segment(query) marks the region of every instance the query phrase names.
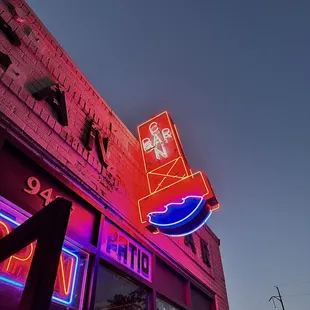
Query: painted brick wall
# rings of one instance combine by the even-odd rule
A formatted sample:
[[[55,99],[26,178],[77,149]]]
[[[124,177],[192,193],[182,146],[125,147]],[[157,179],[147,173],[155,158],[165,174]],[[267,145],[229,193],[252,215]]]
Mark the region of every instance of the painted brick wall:
[[[7,71],[0,73],[1,80],[0,87],[0,125],[8,127],[13,123],[33,139],[33,143],[39,144],[42,149],[57,159],[59,168],[66,167],[96,194],[101,196],[125,219],[129,229],[138,230],[158,250],[162,251],[167,256],[177,261],[203,282],[217,294],[218,310],[228,310],[228,304],[224,276],[219,247],[219,241],[209,228],[203,228],[193,235],[197,249],[197,254],[193,254],[190,248],[184,245],[184,238],[169,238],[163,235],[153,235],[147,232],[139,223],[137,208],[137,201],[146,191],[146,179],[142,164],[142,159],[138,142],[80,71],[24,1],[16,0],[11,2],[14,6],[18,16],[24,20],[21,24],[11,13],[3,2],[0,3],[0,12],[1,16],[17,34],[22,44],[18,47],[12,45],[4,34],[0,31],[0,52],[9,55],[12,62]],[[51,81],[60,83],[65,91],[69,125],[65,127],[60,125],[50,105],[45,100],[37,101],[30,94],[52,84]],[[87,120],[93,120],[104,134],[108,134],[111,122],[112,126],[107,155],[108,169],[104,168],[99,161],[96,150],[87,151],[83,143],[83,135],[87,129]],[[211,268],[207,267],[202,260],[200,249],[200,237],[208,242],[211,259]],[[31,34],[24,33],[27,27],[33,29]]]

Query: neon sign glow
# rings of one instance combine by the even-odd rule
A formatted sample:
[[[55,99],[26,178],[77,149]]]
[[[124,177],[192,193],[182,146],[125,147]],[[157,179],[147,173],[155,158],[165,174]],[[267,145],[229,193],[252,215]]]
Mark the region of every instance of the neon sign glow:
[[[193,173],[186,160],[177,129],[175,125],[167,112],[163,112],[137,127],[138,131],[149,192],[138,201],[139,210],[141,222],[157,228],[157,232],[159,231],[171,236],[179,236],[186,235],[195,231],[201,227],[207,220],[211,216],[212,212],[218,209],[219,205],[212,188],[206,176],[200,171]]]
[[[75,291],[77,270],[79,263],[79,259],[77,255],[65,247],[63,247],[58,268],[53,297],[52,298],[54,301],[67,306],[71,305]],[[0,282],[20,288],[23,288],[26,280],[33,256],[35,245],[31,244],[26,247],[14,255],[13,255],[5,261],[0,263]],[[8,216],[1,212],[0,213],[0,239],[11,232],[10,231],[20,225]]]
[[[152,282],[152,257],[151,253],[137,242],[116,226],[111,222],[105,220],[104,224],[104,228],[103,241],[101,247],[102,252],[136,274],[142,277],[149,282]]]
[[[164,143],[168,143],[168,139],[172,139],[172,136],[169,128],[165,128],[160,131],[157,122],[152,122],[149,126],[149,130],[152,136],[153,141],[148,137],[142,140],[142,145],[145,152],[155,151],[154,152],[156,157],[159,161],[161,156],[165,158],[167,158],[168,157],[167,150]],[[162,136],[162,139],[159,137]]]
[[[188,221],[197,211],[203,207],[203,201],[204,203],[203,197],[195,196],[189,196],[185,198],[182,198],[182,202],[176,203],[172,202],[165,206],[165,211],[151,212],[148,215],[150,223],[155,225],[165,227],[172,226],[177,226],[182,223]],[[193,200],[197,199],[198,203],[194,203],[192,207],[191,204],[185,204],[189,199]],[[193,210],[188,210],[191,206]],[[183,213],[179,211],[183,211],[184,215]],[[185,205],[187,206],[184,208]],[[192,211],[189,213],[187,212]]]

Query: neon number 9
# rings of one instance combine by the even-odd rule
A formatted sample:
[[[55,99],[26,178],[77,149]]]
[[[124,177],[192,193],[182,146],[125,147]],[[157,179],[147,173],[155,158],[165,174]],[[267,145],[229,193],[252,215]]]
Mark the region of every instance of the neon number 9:
[[[34,195],[39,193],[41,185],[39,180],[37,178],[33,177],[29,177],[27,180],[27,185],[29,188],[30,189],[24,188],[24,191],[30,194]]]

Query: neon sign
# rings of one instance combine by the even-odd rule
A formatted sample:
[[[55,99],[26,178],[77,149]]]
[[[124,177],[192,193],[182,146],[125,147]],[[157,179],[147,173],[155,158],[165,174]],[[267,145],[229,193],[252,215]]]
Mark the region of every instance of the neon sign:
[[[70,306],[72,303],[77,284],[77,277],[79,262],[79,257],[72,251],[65,247],[63,247],[58,268],[52,300],[63,305]],[[34,253],[35,246],[35,242],[27,246],[23,249],[6,260],[0,263],[0,282],[19,288],[23,288],[25,284]],[[19,225],[19,224],[2,210],[0,210],[0,238],[1,238],[8,234]]]
[[[167,144],[172,137],[171,133],[169,128],[165,128],[161,130],[159,129],[158,124],[157,122],[153,122],[149,125],[149,129],[151,136],[152,134],[152,140],[148,137],[142,140],[142,145],[145,152],[149,152],[154,151],[156,159],[160,160],[162,155],[163,158],[167,158],[168,156],[167,150],[165,144]],[[162,139],[160,137],[161,135]]]
[[[138,205],[141,222],[150,225],[147,227],[155,227],[157,232],[161,232],[171,236],[183,236],[192,233],[201,227],[208,219],[215,210],[219,208],[219,204],[216,198],[212,188],[206,176],[200,171],[193,173],[188,164],[182,147],[177,129],[167,112],[163,112],[137,127],[138,131],[149,193],[140,199],[139,198]]]
[[[152,257],[150,252],[140,245],[116,226],[105,219],[104,226],[103,242],[101,248],[104,253],[110,257],[146,280],[150,282],[152,281]]]

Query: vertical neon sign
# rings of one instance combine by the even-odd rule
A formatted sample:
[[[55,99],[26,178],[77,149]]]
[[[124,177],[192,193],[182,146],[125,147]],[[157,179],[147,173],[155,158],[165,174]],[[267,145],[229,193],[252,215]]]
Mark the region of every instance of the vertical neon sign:
[[[219,208],[219,204],[216,198],[212,188],[206,176],[200,171],[193,173],[190,168],[186,159],[176,127],[172,120],[167,112],[163,112],[138,126],[138,131],[143,159],[148,185],[149,193],[138,201],[138,205],[141,222],[146,223],[154,227],[159,231],[172,236],[179,236],[186,235],[195,231],[201,227],[207,220],[213,211]]]

